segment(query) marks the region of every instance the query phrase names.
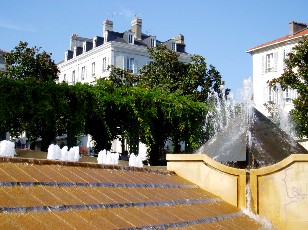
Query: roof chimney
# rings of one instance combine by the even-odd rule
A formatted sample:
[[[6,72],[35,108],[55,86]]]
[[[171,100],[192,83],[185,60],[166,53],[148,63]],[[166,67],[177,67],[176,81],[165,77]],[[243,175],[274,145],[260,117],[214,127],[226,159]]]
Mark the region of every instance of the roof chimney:
[[[307,24],[297,22],[293,21],[290,24],[290,35],[292,36],[297,33],[307,28]]]
[[[139,17],[134,19],[133,19],[131,23],[131,28],[132,32],[134,32],[136,39],[140,39],[139,40],[141,39],[142,23],[142,19]]]
[[[105,21],[104,19],[103,26],[103,35],[105,31],[113,31],[113,21],[106,19]]]
[[[184,36],[181,34],[178,35],[173,38],[176,42],[177,43],[184,44]]]

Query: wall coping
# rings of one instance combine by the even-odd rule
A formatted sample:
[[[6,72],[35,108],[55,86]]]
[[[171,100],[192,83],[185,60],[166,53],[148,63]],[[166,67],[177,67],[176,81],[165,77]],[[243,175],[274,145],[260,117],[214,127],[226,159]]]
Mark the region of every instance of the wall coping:
[[[183,161],[196,161],[203,162],[210,167],[223,172],[234,175],[246,175],[246,170],[244,169],[240,169],[227,166],[220,163],[214,160],[205,154],[167,154],[166,156],[166,160],[175,162],[178,161],[178,162]]]
[[[290,165],[295,162],[308,162],[308,154],[291,154],[291,155],[279,162],[278,162],[275,164],[257,169],[250,169],[250,176],[261,176],[271,174],[282,170]]]

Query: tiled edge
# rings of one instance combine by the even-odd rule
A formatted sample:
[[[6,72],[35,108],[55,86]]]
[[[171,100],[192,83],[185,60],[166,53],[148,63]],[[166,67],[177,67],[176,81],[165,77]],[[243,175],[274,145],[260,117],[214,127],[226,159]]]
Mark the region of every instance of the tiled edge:
[[[223,220],[227,219],[231,219],[236,217],[244,215],[242,212],[237,212],[235,213],[227,214],[225,215],[217,216],[206,218],[188,221],[178,222],[164,224],[145,226],[140,226],[132,228],[123,228],[120,230],[126,230],[153,229],[164,229],[171,228],[188,227],[192,225],[203,224],[207,224]]]
[[[34,164],[41,165],[60,165],[65,166],[82,167],[95,168],[104,169],[108,169],[123,170],[127,171],[144,172],[167,175],[174,175],[176,174],[172,171],[165,171],[157,169],[153,169],[140,167],[125,166],[117,165],[108,165],[95,163],[81,162],[75,162],[65,161],[55,160],[41,159],[29,158],[7,157],[0,157],[0,162],[22,163]]]
[[[222,200],[219,198],[209,198],[207,199],[195,199],[175,200],[167,201],[151,202],[123,203],[101,204],[87,204],[67,205],[45,206],[31,206],[23,207],[25,206],[17,207],[0,207],[0,213],[17,213],[40,212],[49,212],[58,211],[81,210],[88,210],[108,208],[118,208],[141,207],[165,206],[186,205],[201,204],[219,202]]]
[[[39,181],[33,182],[19,182],[8,181],[4,182],[0,182],[0,187],[12,187],[16,186],[27,187],[44,186],[61,187],[104,187],[108,188],[112,187],[133,188],[198,188],[198,186],[196,185],[180,184],[149,184],[121,183],[111,183],[89,182],[42,182],[44,181],[38,182]]]

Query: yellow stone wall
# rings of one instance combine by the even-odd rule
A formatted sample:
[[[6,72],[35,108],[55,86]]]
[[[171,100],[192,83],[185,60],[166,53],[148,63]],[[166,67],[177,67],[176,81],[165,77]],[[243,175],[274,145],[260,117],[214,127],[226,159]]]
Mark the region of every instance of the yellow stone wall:
[[[250,180],[253,211],[261,216],[270,220],[274,225],[280,229],[308,229],[308,154],[295,154],[274,165],[258,169],[254,169],[250,170]]]
[[[205,154],[167,154],[167,169],[174,172],[180,176],[196,184],[203,189],[219,197],[225,201],[231,204],[240,208],[246,207],[246,174],[245,170],[228,167],[213,160]]]

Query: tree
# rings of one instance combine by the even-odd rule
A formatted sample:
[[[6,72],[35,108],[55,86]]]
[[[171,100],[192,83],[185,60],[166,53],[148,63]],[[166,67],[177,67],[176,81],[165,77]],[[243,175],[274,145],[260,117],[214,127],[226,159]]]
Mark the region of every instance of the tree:
[[[298,98],[293,101],[294,105],[294,108],[291,112],[291,117],[295,124],[297,131],[300,136],[308,136],[308,37],[306,36],[294,47],[292,52],[288,54],[288,56],[285,61],[286,67],[283,74],[278,78],[276,78],[269,82],[269,86],[275,87],[278,82],[283,90],[287,89],[288,87],[297,90],[298,94]]]
[[[229,94],[229,90],[228,88],[224,94],[221,91],[221,87],[224,83],[219,72],[215,67],[211,65],[207,69],[207,63],[205,62],[205,58],[199,55],[193,55],[189,63],[185,63],[180,61],[178,53],[172,50],[167,49],[165,46],[153,47],[148,49],[151,62],[140,69],[140,84],[148,88],[157,88],[168,93],[177,93],[178,96],[184,96],[189,97],[190,100],[207,103],[207,100],[210,93],[217,92],[220,96]],[[184,141],[189,144],[189,136],[187,135],[188,123],[184,126],[183,122],[174,118],[172,128],[173,130],[170,137],[174,145],[174,152],[180,152],[180,142]],[[190,145],[186,145],[185,151],[191,151]],[[199,124],[203,124],[202,118],[198,117]]]
[[[189,63],[185,63],[179,60],[179,55],[177,52],[168,49],[164,46],[160,46],[158,47],[152,47],[148,49],[149,55],[152,61],[147,65],[143,66],[140,71],[140,82],[144,87],[153,88],[153,87],[162,89],[165,91],[172,93],[176,91],[182,95],[189,96],[193,99],[201,102],[205,102],[208,96],[211,91],[220,92],[220,86],[224,84],[219,73],[214,66],[210,65],[209,70],[205,61],[205,58],[199,55],[193,55]]]
[[[4,131],[9,131],[12,136],[18,136],[23,131],[27,130],[27,136],[34,141],[37,137],[42,137],[42,150],[46,150],[51,141],[56,137],[63,113],[63,89],[54,81],[58,79],[58,68],[52,59],[50,54],[36,47],[29,48],[27,42],[21,42],[11,52],[3,55],[6,65],[5,71],[1,73],[1,91],[7,94],[1,98],[3,104],[9,104],[2,107],[2,115],[6,121],[2,125]]]
[[[2,76],[5,76],[9,78],[19,79],[32,78],[45,82],[52,80],[57,80],[59,71],[57,66],[51,58],[52,54],[44,51],[41,52],[41,48],[35,46],[31,48],[28,47],[28,43],[21,41],[18,46],[14,47],[16,48],[10,52],[3,55],[6,65],[5,67],[6,69]]]
[[[68,85],[64,82],[60,84],[65,88],[65,95],[63,98],[59,98],[59,100],[64,100],[64,104],[66,104],[66,108],[63,108],[64,113],[63,118],[64,118],[63,127],[63,131],[66,130],[67,132],[67,145],[69,148],[77,145],[78,140],[78,136],[85,133],[85,126],[88,115],[91,111],[93,100],[92,94],[92,90],[93,86],[92,85],[77,83],[74,85]]]
[[[31,141],[35,141],[39,138],[42,138],[42,144],[41,149],[45,151],[49,145],[55,138],[64,125],[64,112],[67,107],[67,102],[65,96],[65,86],[64,86],[53,81],[45,82],[40,82],[33,78],[21,80],[9,78],[0,78],[0,88],[1,92],[0,99],[0,115],[1,119],[0,124],[0,129],[10,132],[11,136],[18,137],[23,131],[27,131],[27,136]]]

